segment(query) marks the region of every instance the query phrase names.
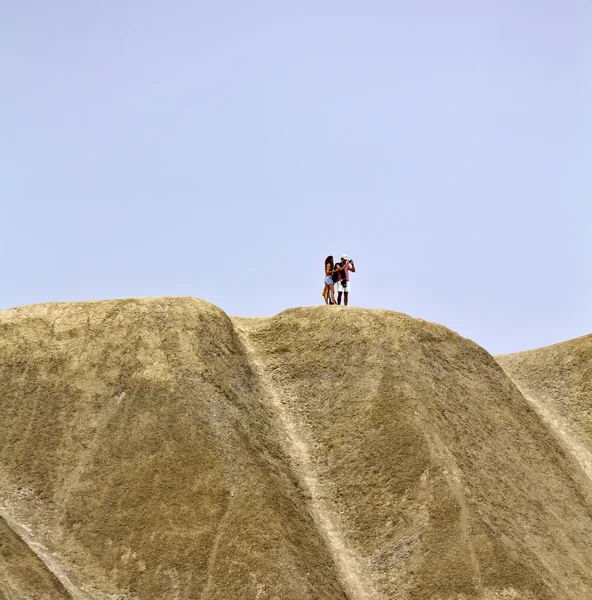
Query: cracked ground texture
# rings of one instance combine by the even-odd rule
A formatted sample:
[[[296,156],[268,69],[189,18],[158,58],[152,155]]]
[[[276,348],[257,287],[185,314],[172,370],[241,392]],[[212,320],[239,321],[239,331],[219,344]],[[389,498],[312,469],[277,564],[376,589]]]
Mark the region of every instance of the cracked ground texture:
[[[394,312],[341,307],[294,308],[271,318],[232,319],[214,305],[192,298],[154,298],[23,307],[0,312],[0,599],[147,599],[415,600],[592,599],[592,507],[590,481],[564,444],[486,351],[443,327]]]

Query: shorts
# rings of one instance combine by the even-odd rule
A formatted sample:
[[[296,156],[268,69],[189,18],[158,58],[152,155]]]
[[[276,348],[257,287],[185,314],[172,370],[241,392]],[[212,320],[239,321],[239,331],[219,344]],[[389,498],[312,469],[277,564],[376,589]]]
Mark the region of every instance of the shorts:
[[[334,285],[334,284],[333,280],[331,276],[327,276],[324,280],[324,283],[327,285]]]
[[[349,293],[351,290],[351,282],[349,281],[346,282],[347,284],[345,288],[344,288],[342,283],[340,280],[337,284],[337,291],[341,293],[342,292],[344,292]]]

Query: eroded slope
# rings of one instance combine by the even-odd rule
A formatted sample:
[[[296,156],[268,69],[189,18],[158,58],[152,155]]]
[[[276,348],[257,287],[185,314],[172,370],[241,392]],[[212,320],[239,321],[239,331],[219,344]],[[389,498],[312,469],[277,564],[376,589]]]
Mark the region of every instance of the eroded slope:
[[[24,556],[46,586],[56,586],[55,597],[128,599],[396,599],[584,599],[592,597],[592,520],[589,488],[575,463],[492,358],[481,348],[444,328],[393,312],[331,307],[290,310],[270,319],[231,319],[211,304],[186,297],[32,306],[0,312],[0,513],[9,525],[6,534]],[[36,598],[13,560],[10,583],[18,598]],[[8,589],[0,561],[0,592]]]
[[[259,598],[344,598],[330,559],[301,498],[301,493],[287,465],[272,417],[246,361],[230,319],[214,306],[194,299],[154,299],[26,307],[0,313],[0,432],[0,487],[3,513],[22,524],[53,560],[47,569],[69,580],[71,596],[83,598]]]
[[[534,350],[497,356],[496,358],[506,372],[524,393],[539,401],[543,407],[551,411],[572,434],[585,445],[588,451],[592,451],[592,334],[565,342]]]
[[[346,541],[362,565],[362,573],[385,598],[592,598],[591,514],[587,491],[573,463],[498,365],[483,349],[440,326],[387,311],[320,307],[288,310],[272,319],[241,323],[252,329],[249,337],[310,449],[311,461]]]
[[[10,527],[4,520],[0,517],[0,600],[17,600],[21,598],[34,598],[38,600],[64,600],[70,597],[58,579],[48,570],[43,562],[35,553]]]

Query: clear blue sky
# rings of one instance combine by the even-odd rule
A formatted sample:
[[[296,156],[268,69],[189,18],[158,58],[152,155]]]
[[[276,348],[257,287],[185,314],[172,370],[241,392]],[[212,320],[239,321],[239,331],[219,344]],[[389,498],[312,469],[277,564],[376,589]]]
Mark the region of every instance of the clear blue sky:
[[[587,0],[514,0],[386,2],[159,1],[139,0],[94,2],[26,0],[0,3],[0,195],[2,212],[0,308],[39,302],[163,295],[192,295],[214,302],[232,315],[270,315],[291,306],[320,304],[324,256],[346,253],[356,260],[358,272],[352,276],[352,304],[393,309],[449,326],[495,353],[525,349],[592,333],[591,235],[592,199],[592,4]]]

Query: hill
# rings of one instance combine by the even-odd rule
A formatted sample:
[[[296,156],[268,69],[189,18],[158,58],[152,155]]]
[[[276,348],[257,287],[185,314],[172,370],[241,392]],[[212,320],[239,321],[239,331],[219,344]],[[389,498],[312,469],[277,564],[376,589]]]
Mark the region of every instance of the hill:
[[[0,518],[0,597],[8,598],[335,599],[583,599],[592,597],[592,498],[589,478],[490,355],[479,346],[440,326],[393,312],[341,307],[295,308],[266,319],[232,319],[215,306],[192,298],[156,298],[85,303],[36,305],[0,312]]]
[[[546,422],[556,431],[566,448],[578,461],[588,477],[592,479],[592,334],[561,343],[538,349],[516,353],[503,355],[496,357],[499,363]]]

